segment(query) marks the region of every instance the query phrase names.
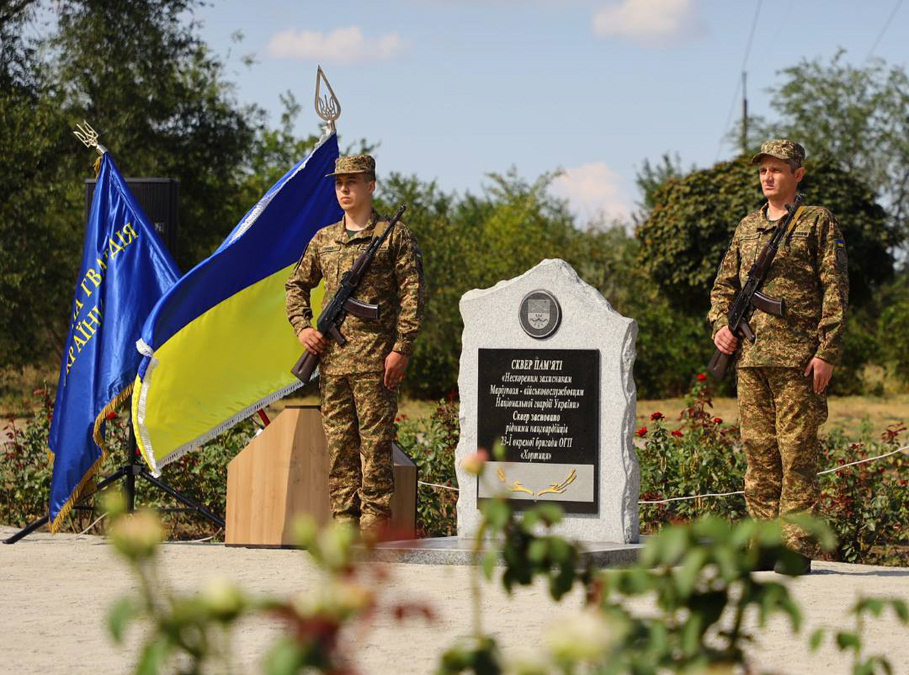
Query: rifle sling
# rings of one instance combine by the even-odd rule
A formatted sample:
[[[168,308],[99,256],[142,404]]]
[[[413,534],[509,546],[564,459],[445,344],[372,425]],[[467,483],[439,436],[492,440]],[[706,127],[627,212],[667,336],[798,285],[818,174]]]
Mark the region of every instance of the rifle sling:
[[[794,215],[790,223],[786,234],[783,240],[788,244],[795,229],[797,222],[804,213],[805,207],[803,206],[799,206]]]

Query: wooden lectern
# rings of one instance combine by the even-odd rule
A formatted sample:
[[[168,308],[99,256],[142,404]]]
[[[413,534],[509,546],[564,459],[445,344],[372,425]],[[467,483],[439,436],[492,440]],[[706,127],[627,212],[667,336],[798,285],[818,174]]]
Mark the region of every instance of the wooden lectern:
[[[297,514],[310,513],[322,524],[331,519],[328,491],[328,454],[318,406],[288,406],[228,464],[226,524],[225,544],[229,545],[273,547],[294,546],[292,524]],[[395,491],[392,501],[392,530],[398,537],[415,537],[417,466],[397,445],[393,445]]]

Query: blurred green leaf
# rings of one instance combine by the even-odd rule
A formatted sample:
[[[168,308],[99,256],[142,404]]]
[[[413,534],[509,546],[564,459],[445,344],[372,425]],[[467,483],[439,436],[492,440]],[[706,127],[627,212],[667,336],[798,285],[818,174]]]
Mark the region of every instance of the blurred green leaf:
[[[128,625],[139,613],[139,609],[133,599],[128,597],[123,597],[116,601],[110,608],[108,612],[108,629],[116,643],[122,643],[124,631]]]

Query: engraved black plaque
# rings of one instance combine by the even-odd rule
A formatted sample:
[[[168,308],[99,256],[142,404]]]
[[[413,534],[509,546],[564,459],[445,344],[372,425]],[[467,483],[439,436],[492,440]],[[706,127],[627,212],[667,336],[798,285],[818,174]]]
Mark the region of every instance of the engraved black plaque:
[[[478,446],[491,450],[497,439],[501,439],[506,451],[505,463],[490,461],[482,481],[478,481],[478,503],[496,493],[506,492],[516,508],[522,509],[543,501],[555,501],[568,513],[593,514],[598,512],[599,466],[599,351],[562,349],[480,349],[478,356]]]

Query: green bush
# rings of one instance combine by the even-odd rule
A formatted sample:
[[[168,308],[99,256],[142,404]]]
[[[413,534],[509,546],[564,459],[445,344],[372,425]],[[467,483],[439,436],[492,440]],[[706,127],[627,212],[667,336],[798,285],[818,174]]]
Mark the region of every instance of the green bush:
[[[704,375],[696,377],[676,424],[663,412],[653,411],[647,424],[637,431],[642,501],[742,490],[746,464],[737,427],[724,423],[711,412],[711,392]],[[905,564],[907,537],[904,524],[909,521],[909,456],[896,453],[885,459],[847,467],[843,471],[820,477],[821,495],[818,514],[827,521],[839,540],[833,557],[850,562],[880,564]],[[402,414],[397,420],[397,443],[417,463],[419,481],[440,486],[418,485],[417,530],[420,537],[448,536],[456,533],[457,491],[455,468],[455,450],[459,439],[458,402],[448,399],[439,402],[429,416],[411,420]],[[45,514],[52,467],[46,451],[52,404],[46,389],[35,392],[43,404],[34,418],[25,423],[8,420],[0,460],[0,521],[20,527]],[[163,480],[220,514],[225,512],[227,462],[249,443],[257,426],[249,420],[229,430],[198,451],[189,453],[163,469]],[[651,534],[669,523],[691,521],[710,514],[732,522],[744,518],[747,511],[741,494],[641,505],[641,531]],[[821,469],[825,470],[887,453],[901,447],[904,425],[891,425],[878,441],[866,438],[856,443],[837,432],[822,439]],[[193,538],[213,533],[210,524],[189,513],[166,513],[165,518],[170,538]],[[112,473],[124,460],[128,430],[126,418],[109,419],[107,433],[112,452],[98,476]],[[172,500],[140,480],[137,484],[137,503],[153,507],[173,506]],[[73,510],[64,529],[80,532],[98,514]]]
[[[419,481],[436,485],[419,485],[417,500],[417,532],[420,537],[448,536],[456,534],[457,477],[455,470],[455,452],[459,435],[458,404],[449,399],[440,401],[429,417],[412,420],[405,415],[397,417],[397,443],[417,464]],[[447,486],[456,489],[447,489],[435,486]]]
[[[660,500],[676,497],[741,491],[744,484],[745,462],[738,428],[726,425],[709,413],[710,395],[705,380],[695,383],[677,429],[669,431],[663,413],[653,412],[650,426],[638,429],[638,436],[645,439],[639,454],[641,473],[641,500]],[[838,473],[819,476],[821,495],[817,514],[827,522],[837,537],[837,546],[831,555],[834,559],[854,563],[896,565],[905,564],[907,556],[903,547],[907,542],[905,524],[909,519],[909,461],[906,454],[896,454],[884,459],[848,467]],[[706,515],[715,515],[731,521],[747,516],[743,495],[729,495],[641,506],[641,527],[644,532],[653,532],[668,523],[693,520]],[[838,432],[821,439],[821,457],[819,469],[823,471],[863,459],[883,455],[898,448],[905,425],[890,425],[879,441],[853,442]]]
[[[876,335],[875,321],[870,312],[862,310],[849,315],[843,337],[843,347],[840,361],[836,366],[829,390],[829,394],[841,396],[868,394],[872,392],[866,390],[863,374],[867,363],[882,363],[882,351]]]
[[[684,409],[679,416],[682,424],[670,432],[665,415],[658,411],[651,413],[650,425],[639,428],[636,436],[645,440],[638,452],[641,471],[641,501],[657,501],[675,497],[734,492],[742,489],[745,470],[745,456],[740,444],[738,428],[727,425],[711,412],[711,394],[704,375],[700,373],[692,387]],[[641,524],[644,532],[653,532],[669,522],[692,520],[703,515],[716,515],[731,522],[746,517],[744,497],[738,494],[725,497],[712,497],[641,506]]]
[[[909,553],[904,548],[909,541],[906,525],[909,520],[909,462],[906,454],[894,454],[887,458],[848,467],[827,478],[821,477],[822,494],[819,511],[831,525],[837,537],[836,559],[854,563],[876,563],[905,565],[909,560]],[[880,442],[852,442],[840,434],[833,434],[824,439],[822,445],[822,468],[834,468],[891,452],[901,447],[901,436],[906,430],[905,424],[891,424],[882,435]]]
[[[12,414],[7,418],[0,457],[0,521],[5,524],[22,527],[46,514],[52,469],[47,442],[54,405],[47,388],[35,390],[34,395],[41,402],[34,417],[28,420],[17,420]]]
[[[904,382],[909,384],[909,270],[905,270],[892,286],[887,289],[884,298],[885,307],[880,316],[878,332],[878,340],[887,361],[893,365],[896,375]]]
[[[41,404],[34,417],[27,420],[8,419],[0,459],[0,522],[20,528],[46,515],[54,460],[47,449],[53,403],[46,388],[34,392]],[[198,450],[187,454],[162,469],[161,480],[198,501],[216,514],[224,514],[226,506],[226,479],[227,463],[250,442],[257,427],[251,420],[247,420],[217,437]],[[84,487],[83,495],[90,497],[79,504],[89,509],[73,509],[61,529],[76,532],[83,531],[97,516],[93,494],[96,481],[110,474],[127,461],[127,446],[129,435],[129,417],[113,415],[106,422],[106,439],[110,456],[103,462],[93,480]],[[193,538],[212,534],[212,525],[194,513],[166,512],[164,518],[170,538]],[[139,479],[136,483],[136,500],[138,505],[156,508],[183,507],[161,491]]]

